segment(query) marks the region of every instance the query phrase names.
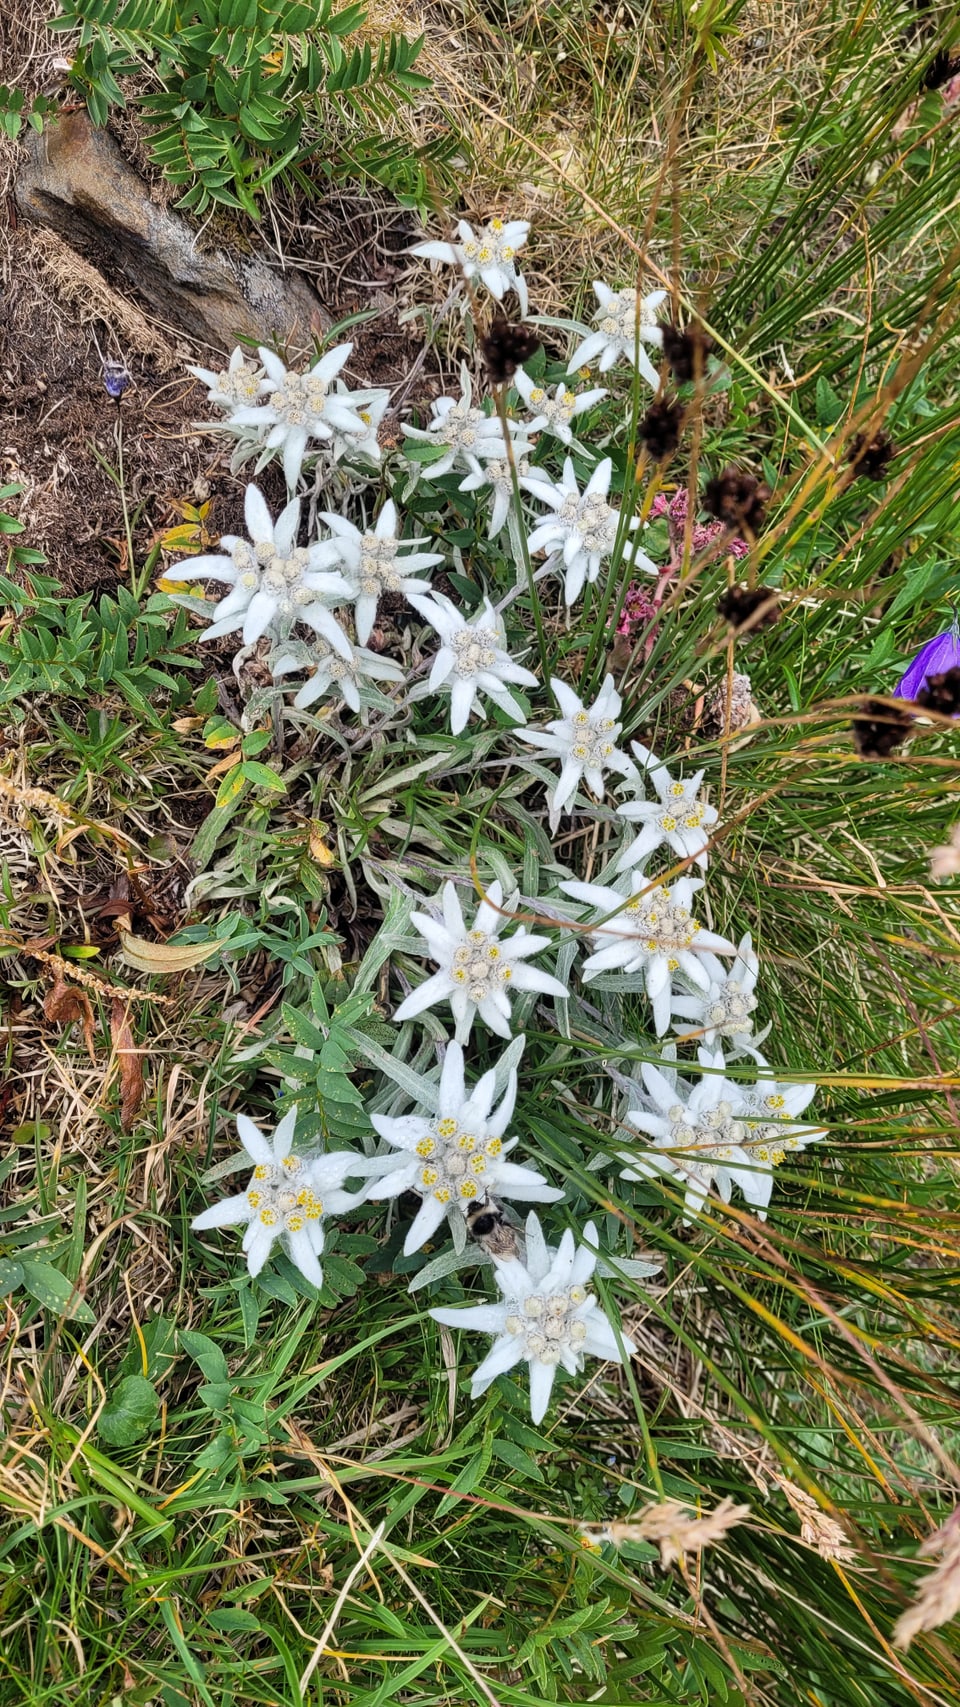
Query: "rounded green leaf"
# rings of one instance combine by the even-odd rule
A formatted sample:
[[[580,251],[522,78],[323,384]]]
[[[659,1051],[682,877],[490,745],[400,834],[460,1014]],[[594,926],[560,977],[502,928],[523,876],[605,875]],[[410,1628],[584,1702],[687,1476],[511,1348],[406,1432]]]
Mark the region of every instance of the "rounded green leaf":
[[[121,1380],[98,1420],[98,1429],[101,1437],[112,1446],[123,1447],[133,1444],[149,1431],[158,1413],[159,1401],[153,1385],[142,1375],[130,1375]]]

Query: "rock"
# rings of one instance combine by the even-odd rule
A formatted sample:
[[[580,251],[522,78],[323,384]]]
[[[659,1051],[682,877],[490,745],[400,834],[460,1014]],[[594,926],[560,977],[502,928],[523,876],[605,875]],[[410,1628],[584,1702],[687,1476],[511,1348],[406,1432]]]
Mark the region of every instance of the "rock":
[[[53,230],[110,278],[122,274],[156,316],[220,351],[231,351],[241,335],[302,351],[309,347],[313,333],[325,331],[331,323],[313,290],[299,274],[278,272],[256,253],[232,254],[218,247],[201,248],[187,219],[150,201],[149,189],[107,133],[94,127],[85,113],[78,110],[46,123],[42,133],[27,132],[23,162],[14,186],[17,204],[22,216]]]

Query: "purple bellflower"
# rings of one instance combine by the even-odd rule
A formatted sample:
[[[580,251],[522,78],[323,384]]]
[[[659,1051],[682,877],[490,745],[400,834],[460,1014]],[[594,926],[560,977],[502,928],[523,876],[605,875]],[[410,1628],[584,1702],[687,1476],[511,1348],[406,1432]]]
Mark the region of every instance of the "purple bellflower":
[[[108,395],[115,400],[119,401],[131,382],[131,376],[123,362],[115,360],[106,360],[103,364],[103,382]]]
[[[901,678],[895,690],[895,697],[913,701],[929,684],[929,678],[960,666],[960,619],[955,615],[950,629],[933,638],[922,647]]]

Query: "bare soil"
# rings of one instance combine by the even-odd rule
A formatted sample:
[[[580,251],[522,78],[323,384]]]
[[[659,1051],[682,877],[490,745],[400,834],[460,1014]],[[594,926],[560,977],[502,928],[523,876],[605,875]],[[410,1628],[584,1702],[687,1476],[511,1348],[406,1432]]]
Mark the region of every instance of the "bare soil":
[[[190,359],[208,365],[217,359],[148,319],[134,293],[111,267],[109,250],[74,266],[64,245],[54,256],[30,226],[18,225],[9,196],[6,231],[0,232],[4,312],[0,329],[0,478],[24,489],[10,504],[26,525],[24,542],[42,551],[67,594],[111,592],[126,575],[123,510],[118,471],[122,454],[126,508],[134,516],[137,555],[145,554],[155,533],[180,521],[182,504],[211,500],[207,528],[214,534],[241,530],[244,478],[230,475],[228,440],[196,428],[209,414],[204,391],[184,370]],[[425,364],[417,329],[400,324],[397,285],[410,266],[403,254],[415,234],[414,216],[379,197],[338,191],[308,207],[278,206],[273,228],[284,249],[277,261],[310,275],[334,323],[373,310],[373,316],[345,332],[356,348],[344,376],[354,385],[398,388],[421,360],[407,403],[438,395],[436,368]],[[122,359],[133,380],[119,404],[106,395],[103,359]],[[259,477],[269,502],[279,505],[286,495],[278,464]],[[115,138],[139,167],[143,151],[127,117]],[[395,435],[398,422],[387,417],[384,432]]]

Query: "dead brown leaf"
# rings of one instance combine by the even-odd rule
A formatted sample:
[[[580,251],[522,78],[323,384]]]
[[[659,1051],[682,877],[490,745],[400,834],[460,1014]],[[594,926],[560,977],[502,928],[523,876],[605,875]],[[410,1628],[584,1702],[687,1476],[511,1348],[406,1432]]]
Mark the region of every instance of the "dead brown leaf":
[[[121,1089],[120,1109],[121,1127],[124,1132],[130,1131],[142,1104],[144,1095],[144,1085],[141,1056],[135,1045],[130,1025],[129,1010],[124,1002],[114,998],[111,1007],[111,1042],[119,1060]]]
[[[82,1026],[83,1036],[91,1061],[96,1061],[94,1037],[95,1023],[91,1002],[86,993],[67,984],[62,974],[58,973],[56,982],[43,1001],[43,1013],[48,1020],[62,1024],[69,1025],[79,1020]]]
[[[203,944],[174,945],[150,942],[121,929],[122,957],[125,963],[138,970],[153,975],[166,975],[189,970],[203,963],[222,947],[226,939],[219,939]]]
[[[242,753],[238,746],[236,751],[230,753],[210,768],[206,774],[208,779],[227,773],[242,761]]]

